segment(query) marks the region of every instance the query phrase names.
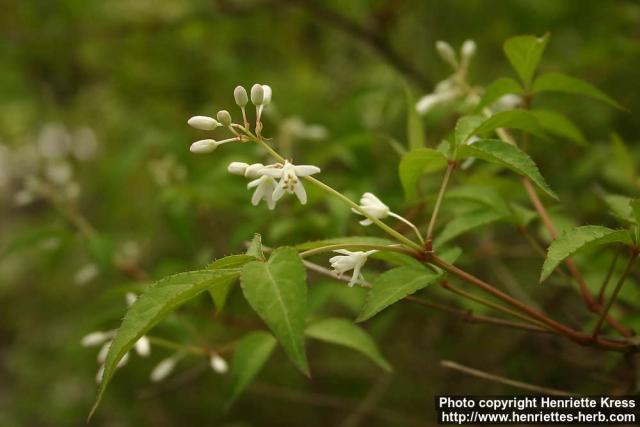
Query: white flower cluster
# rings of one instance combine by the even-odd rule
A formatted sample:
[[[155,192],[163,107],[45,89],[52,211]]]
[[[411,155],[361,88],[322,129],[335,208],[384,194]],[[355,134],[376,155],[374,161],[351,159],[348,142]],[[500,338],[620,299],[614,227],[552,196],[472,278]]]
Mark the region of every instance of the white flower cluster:
[[[476,43],[472,40],[466,40],[461,46],[459,54],[455,52],[451,45],[444,41],[437,41],[435,46],[438,53],[443,60],[453,68],[453,74],[438,83],[432,93],[425,95],[416,102],[416,110],[424,116],[438,106],[448,105],[457,102],[462,102],[465,108],[474,108],[480,100],[482,89],[477,87],[470,87],[466,80],[467,74],[471,60],[476,51]],[[512,109],[522,104],[522,100],[520,96],[513,94],[507,94],[496,101],[492,106],[492,111],[499,111]]]
[[[111,345],[112,341],[116,334],[117,330],[110,330],[108,331],[95,331],[88,334],[82,338],[81,343],[84,347],[91,347],[101,345],[100,349],[97,356],[97,361],[100,366],[96,376],[96,381],[100,384],[104,371],[104,364]],[[142,357],[150,356],[151,350],[150,340],[145,336],[143,336],[136,341],[134,346],[136,353]],[[131,293],[126,293],[126,301],[129,308],[135,303],[137,298],[135,294]],[[126,364],[129,358],[129,353],[126,353],[118,363],[117,368],[120,368]]]
[[[249,101],[249,96],[243,86],[237,86],[234,91],[234,98],[237,105],[241,108],[243,119],[243,126],[233,122],[231,115],[227,110],[222,110],[218,111],[215,118],[207,116],[193,116],[187,121],[188,125],[200,130],[212,131],[220,127],[226,127],[234,136],[223,140],[205,139],[194,142],[190,147],[190,151],[194,153],[209,153],[215,150],[219,146],[229,142],[238,141],[244,141],[248,140],[247,136],[238,132],[238,129],[244,129],[249,130],[249,124],[246,113],[246,106]],[[260,133],[262,126],[261,119],[263,111],[271,102],[272,91],[269,85],[254,84],[251,89],[251,101],[256,109],[256,132]]]
[[[247,184],[247,189],[255,188],[251,201],[253,205],[258,205],[261,200],[265,200],[269,209],[274,209],[277,201],[286,193],[295,194],[301,204],[306,204],[307,200],[306,191],[300,178],[321,172],[318,167],[311,165],[294,165],[288,161],[283,164],[278,163],[266,166],[259,163],[249,165],[249,164],[241,162],[233,162],[229,164],[228,171],[233,174],[244,176],[253,180]]]
[[[15,204],[19,206],[28,205],[39,198],[39,188],[43,183],[54,192],[56,196],[62,200],[71,200],[77,198],[80,193],[80,184],[74,178],[74,163],[92,160],[96,155],[99,148],[99,144],[94,132],[89,128],[83,127],[70,131],[62,124],[50,123],[43,127],[34,143],[23,145],[13,150],[0,145],[0,188],[11,186],[15,191],[12,196]]]

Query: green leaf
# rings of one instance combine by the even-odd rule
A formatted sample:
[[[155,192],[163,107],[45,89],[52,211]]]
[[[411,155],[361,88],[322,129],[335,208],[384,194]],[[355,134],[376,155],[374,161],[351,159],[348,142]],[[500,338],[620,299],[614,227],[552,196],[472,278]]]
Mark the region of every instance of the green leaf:
[[[264,365],[272,353],[276,344],[276,340],[271,334],[261,331],[257,331],[244,336],[237,344],[235,349],[230,372],[232,386],[226,406],[229,407],[252,381]]]
[[[450,147],[451,151],[456,149],[454,148],[463,144],[473,135],[475,130],[482,125],[482,124],[486,119],[485,117],[476,115],[469,116],[464,116],[459,119],[456,124],[454,134],[454,138],[455,144]]]
[[[440,280],[444,275],[440,274],[426,268],[419,269],[414,267],[404,266],[389,270],[380,275],[373,281],[372,286],[368,293],[366,302],[356,321],[360,322],[369,319],[387,307],[425,287]]]
[[[402,157],[399,166],[399,175],[406,197],[411,198],[415,193],[417,184],[423,173],[428,173],[443,169],[447,164],[447,159],[440,151],[428,148],[420,148],[409,152]]]
[[[343,346],[359,352],[370,359],[383,369],[390,372],[392,368],[391,366],[380,352],[377,345],[367,332],[347,319],[337,318],[327,318],[314,323],[309,326],[306,331],[306,335],[312,338],[322,341]]]
[[[55,227],[48,227],[37,228],[33,227],[19,233],[6,247],[0,254],[0,259],[4,258],[44,242],[50,239],[54,239],[61,240],[67,236],[66,230]]]
[[[500,220],[506,218],[508,214],[491,209],[482,209],[484,210],[471,211],[455,217],[452,221],[449,222],[437,236],[434,242],[434,245],[437,249],[446,243],[462,234],[474,229]]]
[[[500,78],[491,83],[486,89],[476,109],[479,112],[485,108],[490,106],[504,96],[508,94],[520,95],[523,93],[522,88],[518,82],[514,79],[504,77],[506,78]]]
[[[582,226],[564,231],[557,239],[552,242],[548,249],[546,258],[543,265],[540,279],[540,283],[545,280],[561,262],[582,250],[612,243],[618,243],[631,244],[629,232],[626,230],[614,230],[606,227],[590,225],[588,226]]]
[[[548,185],[540,173],[537,167],[531,158],[521,150],[515,146],[500,140],[490,139],[486,139],[478,141],[471,145],[466,145],[459,147],[460,155],[469,157],[473,157],[481,159],[506,167],[519,174],[527,177],[552,198],[557,199],[557,195]]]
[[[282,247],[273,251],[268,262],[254,261],[248,263],[243,267],[241,277],[241,286],[245,296],[250,305],[269,327],[282,345],[285,351],[292,361],[305,375],[309,376],[309,369],[305,352],[304,335],[307,306],[306,272],[301,259],[294,248]]]
[[[425,145],[424,137],[425,133],[422,118],[418,113],[415,107],[415,98],[408,85],[405,85],[407,116],[407,136],[409,148],[411,150],[421,148]]]
[[[228,295],[236,281],[238,277],[238,275],[222,281],[214,287],[210,288],[208,291],[214,303],[216,309],[216,313],[220,313],[225,307]],[[216,260],[207,266],[207,270],[228,269],[239,269],[248,262],[255,260],[254,256],[242,255],[232,255]]]
[[[256,233],[253,238],[248,249],[247,248],[246,254],[257,259],[262,260],[266,259],[263,252],[262,247],[262,242],[260,234]]]
[[[395,244],[396,242],[389,239],[376,237],[362,236],[350,236],[348,237],[342,237],[312,241],[302,243],[295,246],[298,251],[303,251],[331,245],[356,245],[360,244],[365,245],[386,245]]]
[[[640,199],[637,198],[635,199],[630,200],[629,204],[631,208],[636,224],[640,224]]]
[[[535,115],[526,110],[516,109],[496,113],[486,119],[472,131],[471,135],[479,135],[494,131],[499,128],[505,128],[516,129],[524,131],[544,139],[548,138],[544,130]]]
[[[586,139],[578,127],[566,117],[554,111],[548,110],[535,110],[530,112],[536,117],[542,128],[552,134],[554,134],[567,139],[579,145],[586,145]]]
[[[98,389],[98,396],[90,415],[95,412],[119,361],[132,347],[137,340],[171,312],[184,303],[209,288],[225,282],[232,278],[237,277],[241,271],[237,269],[227,269],[223,270],[202,270],[177,274],[165,278],[149,286],[146,290],[136,301],[127,312],[113,340],[106,358],[102,380]]]
[[[553,73],[547,73],[539,76],[533,84],[533,93],[546,92],[559,92],[587,96],[601,101],[609,105],[619,109],[624,110],[624,108],[614,100],[600,90],[588,83],[582,80],[560,73],[555,72]]]
[[[634,217],[632,209],[631,204],[632,199],[628,197],[614,194],[606,194],[603,198],[605,202],[608,206],[612,215],[616,217],[619,220],[632,223],[636,221]]]
[[[495,188],[489,186],[473,185],[465,185],[461,186],[458,186],[447,191],[445,196],[447,199],[460,200],[468,200],[501,213],[508,214],[509,212],[509,208],[506,202],[496,190]]]
[[[636,174],[636,169],[633,155],[630,152],[627,146],[617,133],[612,133],[611,136],[612,149],[615,159],[615,167],[619,170],[621,175],[628,180],[633,180]]]
[[[541,37],[537,37],[528,35],[512,37],[505,42],[503,46],[504,51],[508,59],[515,70],[526,88],[530,86],[532,78],[543,54],[548,41],[548,33]]]

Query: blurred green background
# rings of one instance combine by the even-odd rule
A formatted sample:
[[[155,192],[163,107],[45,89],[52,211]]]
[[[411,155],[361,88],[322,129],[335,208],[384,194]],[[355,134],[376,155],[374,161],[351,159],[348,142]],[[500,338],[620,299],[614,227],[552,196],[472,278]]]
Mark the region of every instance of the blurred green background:
[[[243,251],[243,243],[258,231],[269,246],[376,231],[359,227],[352,213],[309,188],[309,205],[302,207],[288,198],[273,211],[251,207],[245,181],[226,172],[228,161],[253,161],[261,154],[246,146],[225,146],[207,157],[190,154],[187,147],[202,134],[186,126],[187,117],[232,108],[235,85],[269,84],[273,89],[273,104],[263,131],[298,162],[322,166],[324,180],[356,199],[363,191],[373,191],[401,213],[414,207],[405,201],[396,175],[399,157],[390,141],[406,144],[404,82],[409,82],[416,96],[429,92],[450,73],[432,47],[440,38],[458,46],[467,38],[478,43],[470,80],[479,86],[512,72],[502,53],[502,41],[515,34],[552,34],[541,70],[565,72],[593,83],[630,110],[619,112],[595,101],[559,95],[541,97],[537,103],[563,112],[580,126],[589,142],[585,148],[558,141],[530,147],[531,154],[564,203],[552,211],[565,222],[614,224],[598,195],[603,191],[633,196],[638,192],[640,60],[640,4],[635,1],[565,0],[457,1],[165,0],[3,0],[0,18],[0,426],[82,426],[95,397],[96,350],[79,345],[87,332],[116,328],[125,310],[124,292],[142,290],[149,279],[202,266],[216,257]],[[303,379],[279,349],[255,382],[228,413],[222,407],[227,379],[210,371],[205,360],[185,359],[167,381],[154,385],[147,380],[153,364],[170,353],[155,347],[149,360],[135,357],[118,372],[92,425],[126,426],[435,425],[433,395],[511,393],[515,390],[443,369],[438,361],[448,359],[520,380],[581,393],[634,392],[635,360],[582,348],[557,339],[466,323],[449,315],[406,304],[394,306],[365,325],[396,369],[390,378],[354,352],[315,343],[308,345],[314,379]],[[457,241],[466,251],[460,262],[480,276],[500,281],[507,266],[544,308],[566,319],[588,318],[574,294],[564,286],[539,287],[536,280],[541,260],[527,252],[503,251],[505,242],[523,244],[508,227],[499,226]],[[224,315],[214,318],[212,305],[204,296],[162,324],[156,334],[182,340],[221,343],[260,323],[235,291]],[[354,318],[363,294],[315,276],[310,285],[310,304],[326,312]],[[436,145],[455,121],[454,113],[425,118],[428,145]],[[54,182],[58,205],[28,191],[31,176],[43,173]],[[611,255],[587,255],[583,262],[589,278],[604,276]],[[636,283],[627,285],[625,321],[640,326]],[[503,184],[504,195],[527,203],[520,187]],[[72,148],[72,155],[62,158],[54,151],[60,140]],[[610,144],[613,131],[626,143],[627,152]],[[424,183],[424,194],[433,194],[441,177]],[[40,155],[51,148],[51,160],[43,167]],[[424,295],[447,299],[439,289]],[[361,410],[367,398],[375,399],[372,407]],[[504,254],[499,265],[486,260]]]

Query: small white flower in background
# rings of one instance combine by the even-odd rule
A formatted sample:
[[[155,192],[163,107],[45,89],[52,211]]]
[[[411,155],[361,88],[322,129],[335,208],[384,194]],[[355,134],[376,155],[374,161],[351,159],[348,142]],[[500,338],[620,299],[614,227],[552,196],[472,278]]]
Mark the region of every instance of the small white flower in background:
[[[98,268],[95,264],[91,263],[84,266],[77,271],[74,276],[74,280],[75,284],[81,286],[86,284],[94,280],[98,276],[99,272]]]
[[[457,56],[454,50],[450,44],[444,41],[440,40],[435,43],[436,49],[441,58],[455,69],[459,67]]]
[[[52,237],[42,241],[39,245],[40,249],[47,251],[51,251],[59,248],[61,244],[61,239],[57,237]]]
[[[55,161],[47,164],[45,168],[44,173],[45,177],[52,183],[58,185],[63,185],[69,182],[73,175],[73,170],[70,163],[63,161]]]
[[[77,199],[80,195],[81,193],[81,189],[80,185],[76,182],[74,181],[70,181],[72,182],[68,182],[62,189],[61,188],[63,197],[69,200]]]
[[[114,335],[114,331],[94,331],[84,336],[81,340],[81,345],[84,347],[91,347],[103,344],[106,341],[111,339]]]
[[[78,161],[87,161],[95,158],[99,147],[99,142],[93,130],[88,127],[81,127],[73,132],[72,154]]]
[[[148,169],[156,185],[163,187],[182,181],[187,177],[187,171],[185,166],[178,161],[175,156],[171,154],[168,154],[158,159],[149,160]]]
[[[273,200],[277,202],[286,192],[291,194],[295,193],[301,204],[306,204],[307,200],[306,192],[302,183],[299,178],[319,173],[321,169],[312,165],[294,165],[288,161],[285,161],[285,164],[280,167],[276,166],[267,166],[259,171],[260,174],[269,176],[281,179],[273,193]]]
[[[150,374],[150,380],[153,382],[159,382],[163,380],[171,374],[179,360],[178,354],[164,359],[159,362],[153,369]]]
[[[451,77],[438,83],[435,88],[433,93],[425,95],[416,102],[416,110],[421,114],[425,114],[432,110],[436,106],[453,101],[461,96],[462,91]]]
[[[59,159],[65,157],[68,153],[72,142],[71,137],[66,129],[62,124],[50,123],[43,127],[38,137],[37,142],[38,151],[41,156],[46,159]]]
[[[389,216],[391,212],[390,211],[389,207],[373,194],[369,192],[367,192],[362,195],[359,207],[372,217],[379,219],[383,219]],[[370,225],[374,222],[367,218],[358,222],[364,226]],[[364,215],[353,207],[352,210],[355,214]]]
[[[475,162],[475,158],[473,157],[469,157],[462,163],[461,167],[462,171],[467,169]],[[480,140],[480,138],[476,136],[472,136],[472,137],[468,139],[465,143],[467,145],[471,145]]]
[[[275,209],[276,201],[273,196],[276,189],[277,184],[273,177],[265,175],[263,175],[247,184],[247,189],[256,188],[252,196],[251,201],[254,206],[257,206],[261,200],[265,200],[269,209],[271,210]]]
[[[290,136],[312,140],[320,140],[328,138],[328,130],[323,126],[315,124],[306,124],[300,117],[295,116],[284,119],[280,124],[281,132],[285,137]]]
[[[369,256],[377,251],[373,250],[365,252],[359,251],[352,252],[345,249],[341,249],[333,251],[342,255],[335,256],[329,259],[331,266],[340,278],[346,271],[353,270],[352,276],[348,284],[350,288],[360,279],[364,280],[361,273],[361,269],[366,262]]]
[[[140,260],[141,252],[140,246],[137,242],[132,240],[128,240],[121,244],[114,254],[113,259],[114,264],[118,266],[128,266],[137,264]],[[129,293],[126,296],[129,307],[135,302],[135,294]],[[130,296],[131,294],[133,298]]]
[[[217,373],[222,374],[226,373],[228,370],[228,365],[226,361],[222,357],[217,354],[213,354],[210,358],[210,365],[213,370]]]
[[[23,189],[14,194],[13,200],[16,206],[22,207],[30,204],[34,202],[36,198],[35,194],[27,189]]]
[[[477,48],[476,43],[472,40],[466,40],[462,45],[460,54],[461,58],[461,66],[465,68],[469,65],[471,59],[475,54]]]
[[[188,125],[194,128],[201,130],[214,130],[221,125],[217,120],[211,117],[205,116],[194,116],[187,120]]]
[[[522,105],[523,100],[520,96],[513,94],[506,94],[500,98],[492,105],[491,110],[494,112],[498,112],[502,111],[511,110]]]

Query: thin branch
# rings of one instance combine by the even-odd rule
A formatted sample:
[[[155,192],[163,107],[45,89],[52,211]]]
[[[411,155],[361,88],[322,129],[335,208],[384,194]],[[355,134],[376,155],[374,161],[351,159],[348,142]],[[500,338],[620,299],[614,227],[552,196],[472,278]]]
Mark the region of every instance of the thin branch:
[[[530,384],[489,373],[462,365],[452,361],[444,360],[440,362],[442,367],[464,373],[475,377],[521,389],[537,393],[558,396],[573,396],[574,394],[566,391],[539,386]]]
[[[340,427],[356,427],[361,424],[369,413],[373,411],[389,386],[391,382],[392,376],[391,374],[386,374],[379,377],[360,404],[350,413],[340,425]]]

